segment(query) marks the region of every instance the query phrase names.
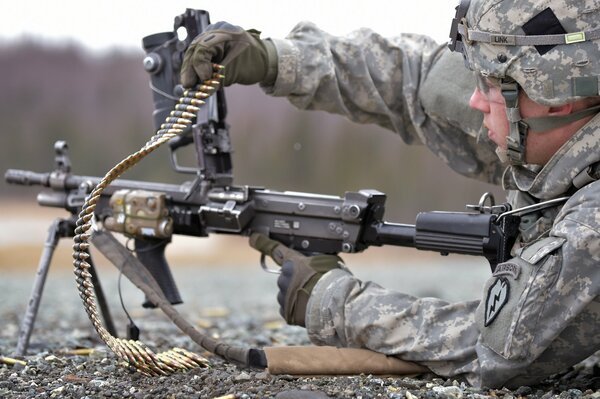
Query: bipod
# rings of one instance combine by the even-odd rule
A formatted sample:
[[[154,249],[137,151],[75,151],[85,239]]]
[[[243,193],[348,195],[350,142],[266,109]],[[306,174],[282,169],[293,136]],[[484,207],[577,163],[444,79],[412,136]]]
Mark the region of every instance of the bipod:
[[[28,347],[31,335],[35,322],[45,283],[52,259],[60,238],[74,238],[75,218],[73,215],[70,219],[60,218],[55,219],[49,228],[48,233],[40,259],[38,268],[27,307],[19,331],[17,347],[14,356],[25,356]],[[86,261],[90,264],[90,271],[97,300],[107,329],[112,335],[116,336],[114,324],[108,308],[104,294],[100,284],[94,264],[91,257]]]

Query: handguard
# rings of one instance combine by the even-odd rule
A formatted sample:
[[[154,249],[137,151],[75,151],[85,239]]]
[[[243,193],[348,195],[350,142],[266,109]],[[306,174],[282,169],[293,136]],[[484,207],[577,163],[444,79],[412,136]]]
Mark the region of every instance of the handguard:
[[[498,221],[498,214],[482,214],[463,212],[426,212],[418,214],[416,221],[415,236],[415,249],[436,251],[444,255],[451,253],[485,256],[489,262],[493,273],[498,264],[510,259],[510,251],[516,239],[520,218],[516,216],[508,216]]]
[[[452,253],[481,256],[486,257],[493,272],[498,263],[504,262],[510,258],[510,252],[519,232],[520,217],[509,213],[511,209],[509,204],[496,205],[493,196],[489,193],[485,193],[481,198],[478,205],[466,205],[472,212],[446,212],[436,211],[418,213],[415,225],[391,223],[376,221],[366,230],[363,239],[368,245],[393,245],[411,247],[421,250],[435,251],[445,255]],[[490,205],[485,204],[489,199]]]

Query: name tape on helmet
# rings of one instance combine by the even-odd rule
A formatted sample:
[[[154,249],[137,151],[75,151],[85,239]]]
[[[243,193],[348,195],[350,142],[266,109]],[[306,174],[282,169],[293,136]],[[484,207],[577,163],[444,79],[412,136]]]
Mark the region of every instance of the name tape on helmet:
[[[567,44],[573,44],[582,42],[595,40],[600,38],[600,29],[596,29],[589,31],[574,32],[565,34],[543,35],[511,35],[485,32],[467,28],[465,25],[461,24],[458,28],[459,33],[465,38],[467,42],[476,42],[489,43],[493,45],[526,46],[554,45]]]

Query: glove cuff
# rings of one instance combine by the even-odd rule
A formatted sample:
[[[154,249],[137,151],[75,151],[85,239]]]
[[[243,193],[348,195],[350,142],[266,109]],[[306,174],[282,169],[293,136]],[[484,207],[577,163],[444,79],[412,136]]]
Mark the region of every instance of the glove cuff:
[[[285,314],[284,317],[289,324],[303,326],[305,325],[305,319],[306,305],[310,296],[310,292],[320,277],[321,275],[309,266],[301,262],[293,265],[295,268],[288,288],[286,294],[284,309]]]
[[[272,40],[270,39],[264,39],[263,42],[266,51],[267,57],[267,69],[265,77],[261,83],[267,86],[272,86],[275,82],[277,78],[278,70],[278,56],[276,48]]]

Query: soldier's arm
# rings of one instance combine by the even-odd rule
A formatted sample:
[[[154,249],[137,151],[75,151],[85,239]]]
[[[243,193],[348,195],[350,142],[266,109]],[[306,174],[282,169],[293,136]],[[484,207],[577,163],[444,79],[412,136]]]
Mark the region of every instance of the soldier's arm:
[[[600,208],[597,198],[600,190],[592,184],[579,192],[567,202],[548,236],[531,243],[510,260],[497,266],[494,274],[485,285],[481,301],[451,304],[431,298],[418,298],[384,289],[372,283],[363,283],[341,269],[329,272],[315,286],[307,307],[306,327],[313,343],[339,346],[362,347],[417,362],[444,376],[464,375],[474,386],[515,387],[535,383],[588,357],[600,349],[600,338],[596,328],[600,319],[600,270],[598,264],[600,241],[600,226],[596,219]]]
[[[434,372],[444,376],[475,375],[478,369],[476,353],[475,349],[479,333],[475,320],[475,310],[478,305],[477,301],[450,303],[434,298],[420,298],[383,288],[373,282],[362,282],[344,270],[339,269],[329,272],[317,283],[309,300],[306,315],[306,327],[311,341],[318,345],[367,348],[387,355],[396,356],[404,360],[417,362],[428,367]]]
[[[486,181],[498,182],[502,169],[486,136],[481,134],[482,115],[468,107],[468,101],[475,85],[472,74],[465,67],[461,56],[449,52],[446,47],[423,35],[406,34],[393,38],[385,38],[368,29],[362,29],[343,37],[329,35],[311,23],[299,23],[285,40],[273,39],[278,55],[277,78],[273,85],[263,87],[270,95],[287,97],[290,102],[301,109],[315,109],[343,115],[355,122],[376,124],[396,132],[407,144],[424,144],[459,173]]]

